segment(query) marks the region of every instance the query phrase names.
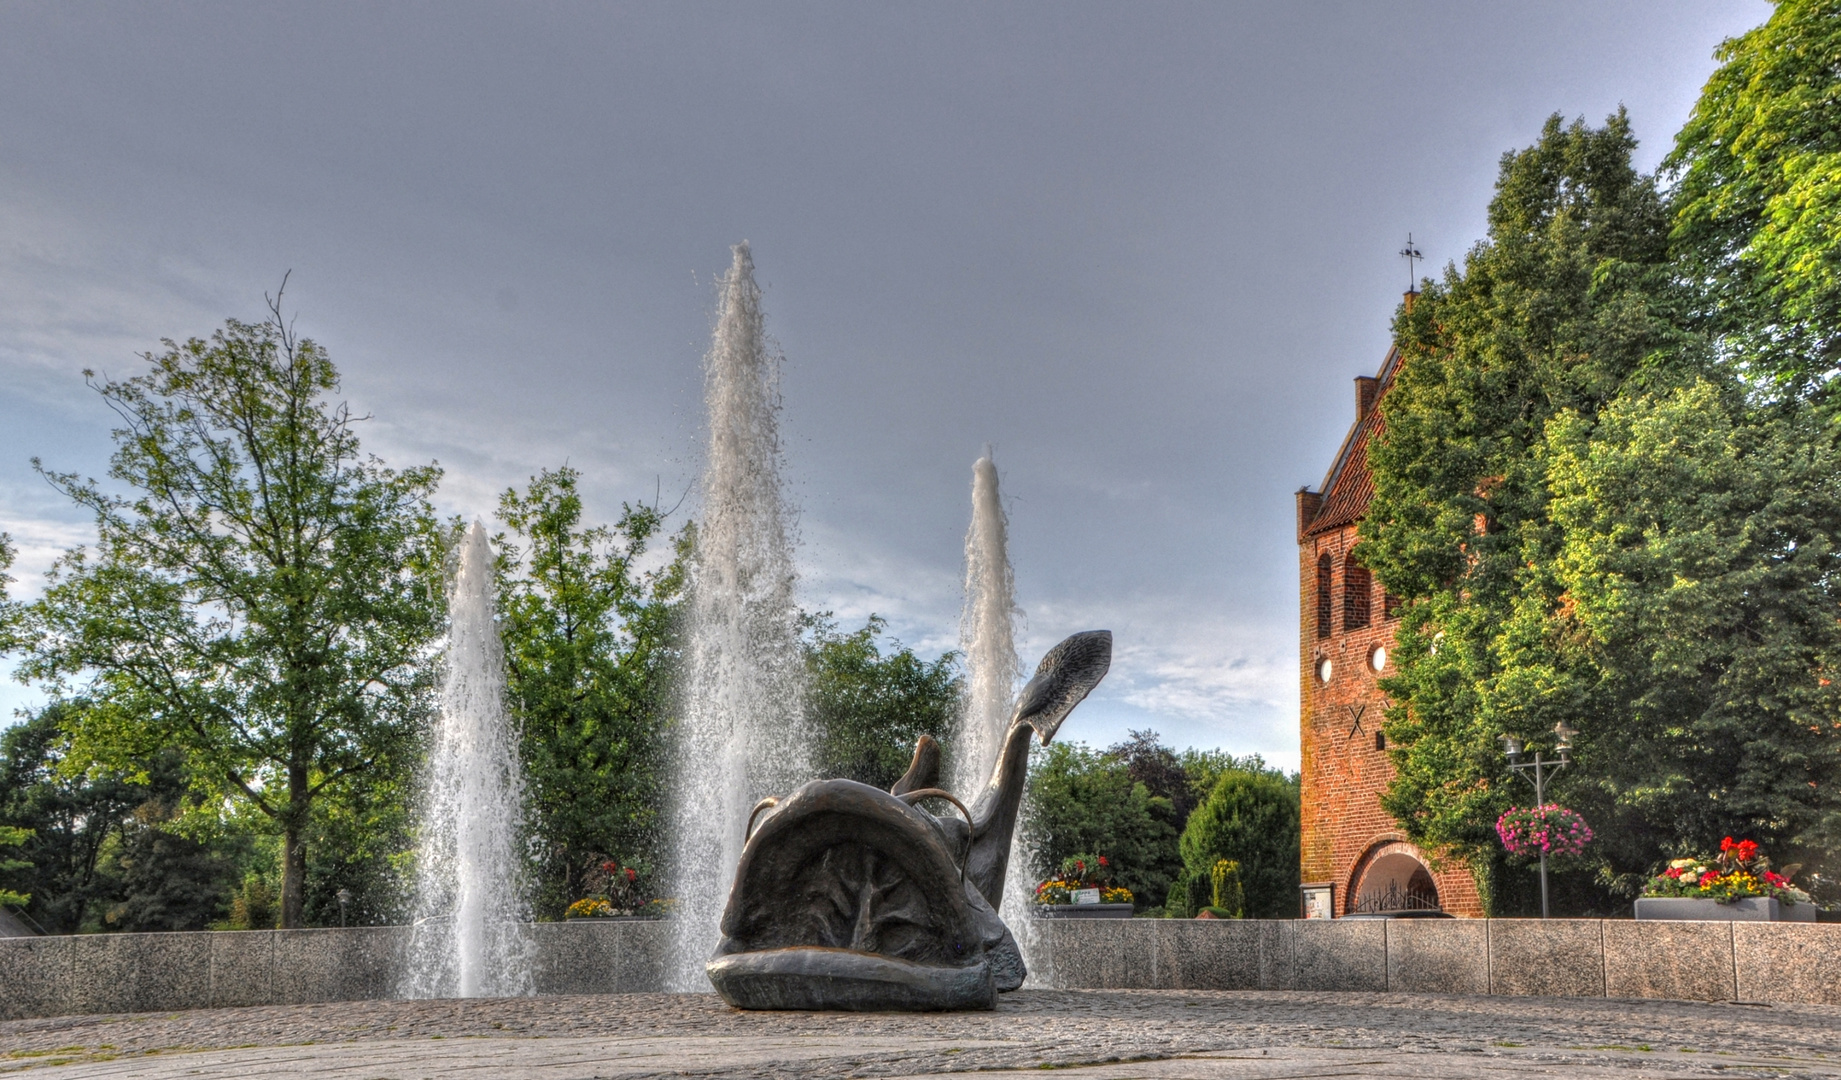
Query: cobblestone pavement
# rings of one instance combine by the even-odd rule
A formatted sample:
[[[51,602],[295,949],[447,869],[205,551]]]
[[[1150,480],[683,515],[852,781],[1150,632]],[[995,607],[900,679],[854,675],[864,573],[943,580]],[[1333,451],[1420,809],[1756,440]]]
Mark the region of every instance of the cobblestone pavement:
[[[1793,1076],[1841,1078],[1841,1007],[1348,993],[1123,991],[1026,991],[1004,996],[996,1013],[914,1014],[742,1013],[707,995],[656,994],[426,1002],[359,1002],[0,1022],[0,1071],[39,1080],[81,1077],[200,1078],[338,1077],[359,1080],[706,1077],[813,1078],[930,1076],[975,1070],[989,1080],[1056,1067],[1088,1080],[1338,1077],[1380,1076],[1435,1080],[1500,1076],[1610,1078]]]

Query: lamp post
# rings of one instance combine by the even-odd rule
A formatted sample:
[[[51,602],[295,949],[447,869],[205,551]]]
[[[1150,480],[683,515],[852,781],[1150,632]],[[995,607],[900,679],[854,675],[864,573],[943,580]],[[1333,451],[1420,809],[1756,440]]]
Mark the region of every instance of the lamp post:
[[[1544,805],[1544,784],[1548,776],[1561,770],[1569,764],[1573,737],[1578,733],[1562,720],[1555,725],[1557,760],[1546,760],[1538,750],[1534,752],[1532,760],[1523,760],[1523,743],[1514,735],[1505,734],[1500,737],[1511,770],[1518,773],[1531,773],[1535,789],[1537,809]],[[1547,853],[1543,846],[1540,857],[1541,915],[1543,919],[1549,918],[1549,899]]]
[[[335,898],[339,905],[341,913],[341,927],[344,928],[347,924],[347,907],[351,899],[351,893],[345,888],[341,888],[335,893]]]

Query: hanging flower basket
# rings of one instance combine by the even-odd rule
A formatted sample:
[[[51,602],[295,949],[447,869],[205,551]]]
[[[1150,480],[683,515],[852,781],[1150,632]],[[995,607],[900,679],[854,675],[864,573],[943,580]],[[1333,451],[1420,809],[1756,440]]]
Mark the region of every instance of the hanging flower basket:
[[[1531,808],[1514,807],[1502,814],[1497,823],[1497,832],[1505,849],[1512,855],[1537,857],[1543,854],[1556,857],[1580,855],[1595,835],[1581,816],[1574,811],[1553,803]]]

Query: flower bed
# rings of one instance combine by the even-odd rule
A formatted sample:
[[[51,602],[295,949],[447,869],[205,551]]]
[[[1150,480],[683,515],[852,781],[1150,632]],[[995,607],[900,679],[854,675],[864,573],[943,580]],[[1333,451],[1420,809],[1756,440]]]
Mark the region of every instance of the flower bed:
[[[1684,858],[1673,860],[1661,874],[1651,879],[1643,893],[1644,898],[1679,898],[1709,900],[1727,904],[1750,898],[1767,898],[1776,900],[1786,908],[1810,901],[1809,895],[1790,881],[1801,864],[1787,865],[1781,873],[1771,870],[1769,861],[1754,841],[1726,838],[1722,841],[1720,854],[1712,858]]]
[[[1058,875],[1038,884],[1035,891],[1035,903],[1048,906],[1075,905],[1131,905],[1135,899],[1129,889],[1111,885],[1111,864],[1106,857],[1087,854],[1080,854],[1064,859]]]

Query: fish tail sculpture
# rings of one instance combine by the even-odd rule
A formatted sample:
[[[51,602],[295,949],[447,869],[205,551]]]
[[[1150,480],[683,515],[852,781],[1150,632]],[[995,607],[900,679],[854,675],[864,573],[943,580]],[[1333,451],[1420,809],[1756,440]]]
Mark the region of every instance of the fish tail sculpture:
[[[722,941],[705,970],[727,1003],[745,1009],[941,1010],[995,1007],[995,993],[1017,989],[1027,975],[1019,948],[997,913],[1025,783],[1031,737],[1047,745],[1068,715],[1107,674],[1111,651],[1110,631],[1074,634],[1049,651],[1018,698],[993,775],[971,807],[937,787],[941,749],[930,736],[919,739],[909,771],[887,792],[847,779],[811,781],[782,799],[762,801],[747,824],[748,834],[721,924]],[[940,818],[920,805],[925,799],[948,803],[954,811]]]

